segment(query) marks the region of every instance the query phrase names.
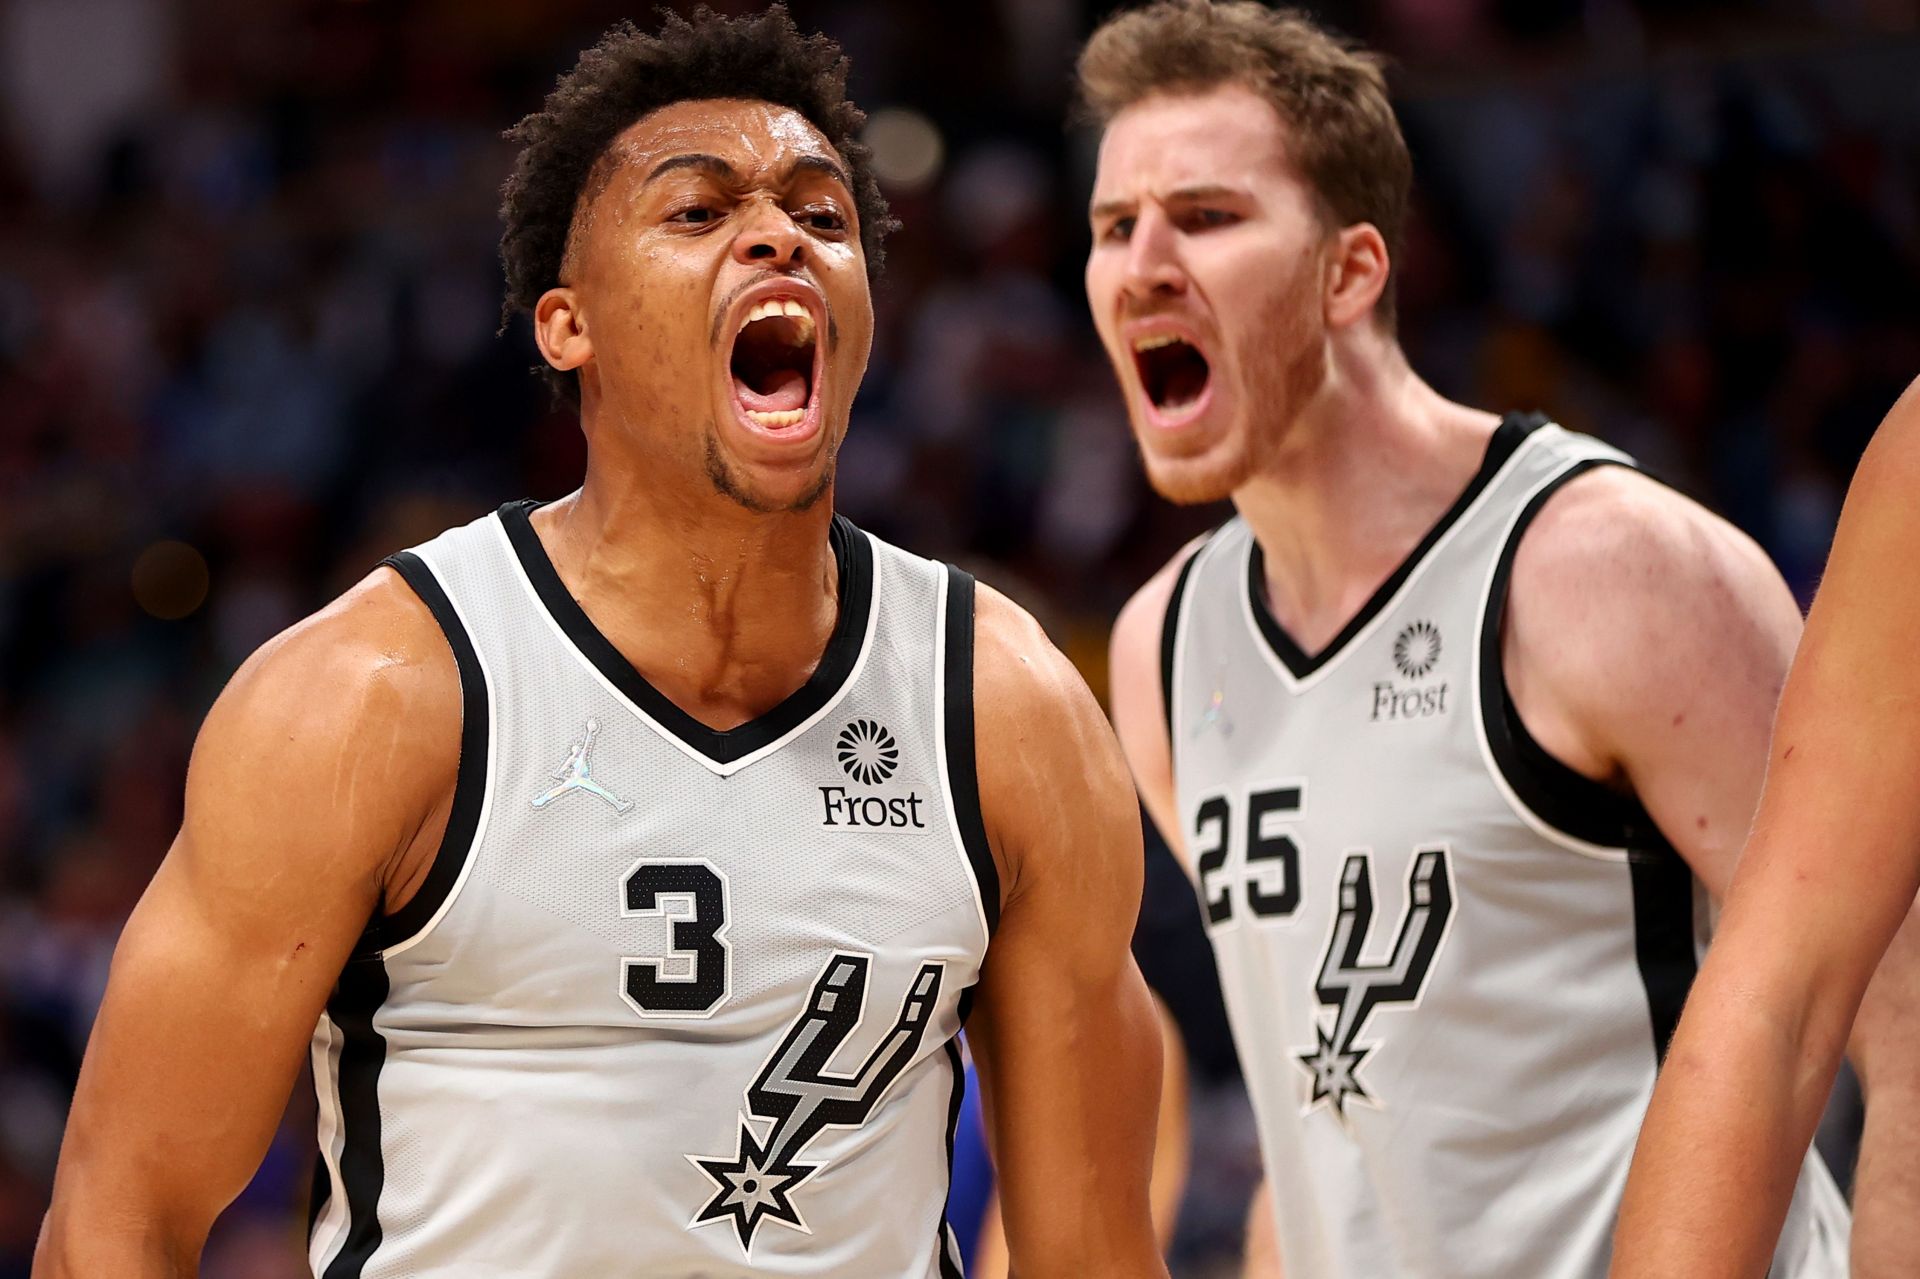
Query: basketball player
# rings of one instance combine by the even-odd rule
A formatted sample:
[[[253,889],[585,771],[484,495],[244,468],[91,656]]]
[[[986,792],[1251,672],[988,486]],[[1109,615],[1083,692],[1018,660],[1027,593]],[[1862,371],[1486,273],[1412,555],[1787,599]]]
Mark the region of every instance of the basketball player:
[[[1636,472],[1624,454],[1531,415],[1497,416],[1444,400],[1410,369],[1395,339],[1390,267],[1403,224],[1411,167],[1374,58],[1346,50],[1303,18],[1253,4],[1164,1],[1103,25],[1080,58],[1082,95],[1104,130],[1092,203],[1087,292],[1153,484],[1176,502],[1234,501],[1239,515],[1157,575],[1122,612],[1113,637],[1113,714],[1149,810],[1195,874],[1259,1124],[1281,1261],[1288,1276],[1462,1276],[1563,1279],[1601,1275],[1636,1132],[1695,964],[1696,876],[1712,892],[1727,880],[1760,784],[1769,714],[1799,626],[1794,601],[1761,552],[1727,524]],[[1848,1211],[1824,1168],[1805,1165],[1775,1276],[1840,1276],[1847,1270]]]
[[[773,11],[749,19],[670,21],[657,39],[616,27],[512,134],[522,147],[505,198],[508,300],[531,313],[541,355],[578,402],[591,456],[582,490],[553,504],[516,503],[401,555],[252,658],[211,711],[192,761],[183,831],[128,926],[81,1077],[36,1274],[117,1278],[191,1274],[210,1222],[246,1183],[267,1144],[309,1041],[320,1101],[320,1160],[309,1255],[320,1276],[957,1276],[943,1211],[960,1078],[954,1040],[967,1013],[1005,1175],[1007,1237],[1023,1275],[1161,1275],[1145,1195],[1158,1071],[1153,1011],[1127,950],[1140,887],[1138,828],[1123,761],[1090,694],[1027,617],[959,572],[880,544],[832,513],[834,462],[873,334],[869,279],[887,223],[836,48]]]
[[[1850,1031],[1856,1055],[1874,1066],[1868,1113],[1900,1114],[1899,1126],[1870,1125],[1859,1163],[1863,1182],[1914,1176],[1914,1132],[1920,1129],[1920,1074],[1910,1068],[1913,1037],[1920,1034],[1920,982],[1914,981],[1915,893],[1920,887],[1920,676],[1910,650],[1920,626],[1920,596],[1911,567],[1920,559],[1920,382],[1897,402],[1856,473],[1828,566],[1780,705],[1759,812],[1715,938],[1656,1090],[1624,1201],[1614,1274],[1643,1279],[1678,1274],[1714,1279],[1760,1273],[1785,1211],[1794,1166],[1807,1146]],[[1856,1273],[1908,1276],[1920,1269],[1912,1203],[1860,1199],[1856,1212]],[[1876,1224],[1868,1251],[1868,1213],[1904,1210],[1906,1220]],[[1881,1070],[1873,1055],[1898,1058]]]

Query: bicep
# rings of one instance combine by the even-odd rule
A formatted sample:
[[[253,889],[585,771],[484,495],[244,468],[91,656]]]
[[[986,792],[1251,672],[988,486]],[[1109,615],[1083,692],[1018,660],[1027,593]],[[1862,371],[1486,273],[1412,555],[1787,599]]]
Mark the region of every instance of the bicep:
[[[347,627],[329,625],[281,641],[243,670],[209,715],[190,765],[182,830],[123,931],[75,1093],[48,1232],[60,1240],[143,1229],[170,1248],[189,1248],[250,1176],[270,1138],[325,1000],[379,901],[396,852],[426,838],[443,776],[452,777],[458,693],[447,664],[395,661],[396,631],[384,626],[371,644]],[[310,695],[316,685],[334,690],[326,699]]]
[[[982,697],[982,799],[992,841],[1013,869],[1005,905],[984,966],[969,1032],[980,1068],[996,1160],[1003,1176],[1003,1216],[1015,1263],[1035,1273],[1075,1273],[1073,1258],[1104,1273],[1135,1273],[1139,1258],[1155,1256],[1148,1197],[1159,1074],[1158,1030],[1151,1001],[1128,948],[1139,909],[1143,864],[1137,805],[1117,745],[1091,695],[1059,656],[1036,645],[1014,668],[1038,673],[1038,682]]]
[[[198,848],[184,835],[156,874],[121,937],[76,1094],[62,1161],[63,1178],[77,1182],[73,1189],[112,1203],[132,1216],[153,1215],[197,1235],[246,1183],[264,1152],[297,1074],[304,1047],[344,959],[372,906],[372,895],[299,889],[288,877],[264,875],[236,894],[242,877],[218,868],[219,853]]]
[[[1920,668],[1911,655],[1914,634],[1920,633],[1920,593],[1913,590],[1909,567],[1920,550],[1920,448],[1900,466],[1864,466],[1838,531],[1830,564],[1782,698],[1755,835],[1735,891],[1770,918],[1793,921],[1780,940],[1785,949],[1812,948],[1841,971],[1824,970],[1851,989],[1863,984],[1920,886]]]
[[[1511,643],[1520,660],[1508,668],[1515,697],[1530,720],[1538,716],[1542,743],[1579,771],[1628,789],[1713,894],[1722,895],[1750,825],[1761,788],[1769,727],[1800,626],[1799,612],[1779,575],[1758,545],[1700,507],[1631,473],[1605,468],[1572,482],[1544,508],[1517,555],[1509,610]]]
[[[1676,619],[1674,648],[1664,660],[1670,665],[1634,705],[1621,706],[1618,713],[1631,717],[1617,746],[1629,784],[1654,821],[1715,898],[1723,898],[1755,815],[1766,769],[1767,746],[1779,697],[1801,628],[1799,612],[1779,575],[1756,549],[1727,548],[1727,561],[1708,573],[1710,588]]]

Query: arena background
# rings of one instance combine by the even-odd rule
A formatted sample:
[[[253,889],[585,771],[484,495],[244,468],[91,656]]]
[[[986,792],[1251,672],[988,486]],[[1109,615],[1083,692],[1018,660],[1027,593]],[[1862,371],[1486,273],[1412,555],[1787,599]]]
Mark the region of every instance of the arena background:
[[[209,702],[250,649],[366,572],[380,556],[516,496],[556,497],[574,486],[584,457],[574,421],[546,403],[523,326],[497,338],[496,192],[511,157],[500,136],[624,7],[583,0],[0,0],[0,1039],[0,1279],[26,1275],[72,1083],[118,929],[174,833],[190,739]],[[1417,162],[1416,218],[1400,273],[1404,338],[1415,366],[1447,393],[1488,408],[1539,408],[1624,446],[1758,536],[1805,601],[1817,580],[1844,485],[1872,426],[1920,366],[1920,6],[1908,0],[1634,3],[1629,0],[1354,0],[1313,9],[1394,56],[1397,97]],[[1073,49],[1108,6],[1063,0],[796,4],[796,17],[844,42],[902,230],[891,245],[873,361],[843,457],[839,502],[858,522],[925,554],[965,560],[1033,606],[1099,690],[1107,624],[1130,590],[1215,511],[1174,511],[1147,493],[1080,291],[1092,139],[1063,127]],[[1174,1272],[1216,1274],[1230,1261],[1254,1157],[1223,1054],[1198,1031],[1195,1169]],[[212,1279],[298,1275],[312,1098],[300,1095],[259,1179],[218,1228],[204,1271]],[[1191,897],[1156,878],[1148,934],[1190,923]],[[1179,960],[1167,983],[1204,1001],[1205,964]]]

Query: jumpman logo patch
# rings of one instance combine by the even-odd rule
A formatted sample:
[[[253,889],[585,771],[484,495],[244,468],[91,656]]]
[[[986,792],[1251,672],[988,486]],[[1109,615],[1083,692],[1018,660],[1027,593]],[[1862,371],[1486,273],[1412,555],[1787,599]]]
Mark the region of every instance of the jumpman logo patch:
[[[595,796],[611,805],[617,813],[624,814],[633,807],[633,801],[621,799],[592,778],[590,757],[599,728],[597,719],[588,718],[582,735],[572,743],[566,762],[552,774],[556,784],[533,797],[531,804],[536,809],[543,808],[569,792],[577,791]]]

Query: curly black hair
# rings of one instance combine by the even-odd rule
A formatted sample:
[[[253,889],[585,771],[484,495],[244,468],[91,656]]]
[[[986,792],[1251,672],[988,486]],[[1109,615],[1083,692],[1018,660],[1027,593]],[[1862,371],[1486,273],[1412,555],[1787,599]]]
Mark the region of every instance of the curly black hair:
[[[763,101],[793,109],[815,126],[848,164],[869,280],[876,279],[884,261],[884,238],[894,225],[859,134],[866,115],[845,96],[849,62],[836,43],[824,35],[802,35],[780,3],[758,14],[730,20],[701,5],[688,20],[664,9],[660,34],[650,36],[626,21],[611,28],[558,82],[539,111],[525,117],[504,135],[521,148],[503,189],[501,257],[506,281],[502,328],[519,312],[531,312],[543,292],[557,285],[576,209],[615,137],[647,114],[678,101],[729,98]],[[538,369],[560,395],[578,405],[578,377],[543,365]]]

